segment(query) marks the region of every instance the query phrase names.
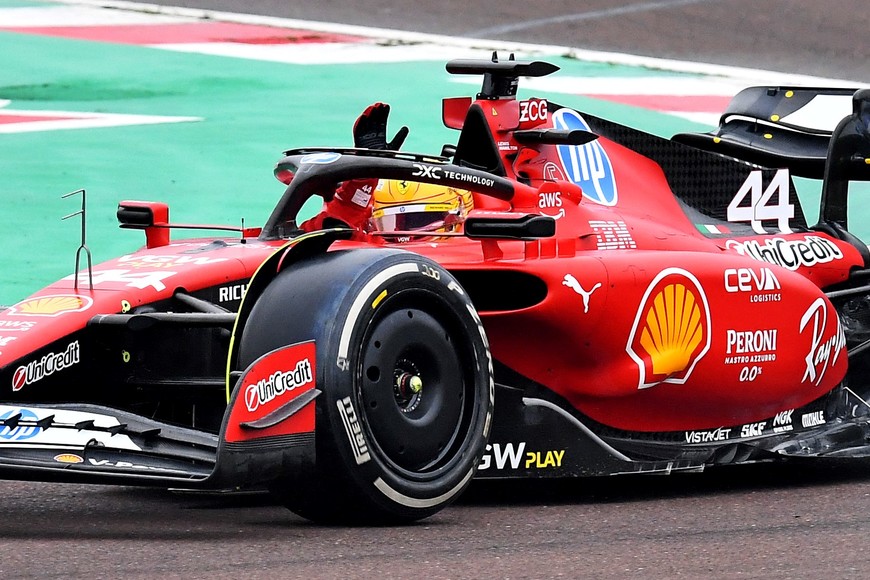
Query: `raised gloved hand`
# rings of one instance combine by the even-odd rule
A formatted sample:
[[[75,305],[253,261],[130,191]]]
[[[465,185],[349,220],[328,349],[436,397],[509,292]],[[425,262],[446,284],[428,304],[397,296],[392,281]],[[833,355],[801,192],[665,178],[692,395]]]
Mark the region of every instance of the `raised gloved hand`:
[[[403,126],[389,143],[386,139],[387,129],[387,121],[391,105],[385,103],[377,102],[366,108],[356,121],[353,128],[354,143],[355,147],[382,150],[399,150],[409,132],[408,126]]]

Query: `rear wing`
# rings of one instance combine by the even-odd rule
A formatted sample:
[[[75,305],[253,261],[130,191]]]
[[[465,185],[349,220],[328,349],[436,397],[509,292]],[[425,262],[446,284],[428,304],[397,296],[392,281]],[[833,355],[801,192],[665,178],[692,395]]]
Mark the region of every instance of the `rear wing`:
[[[870,181],[870,89],[820,88],[750,87],[734,97],[721,117],[719,127],[709,133],[686,133],[675,135],[672,140],[708,151],[718,153],[767,167],[788,169],[793,175],[824,180],[819,221],[847,228],[847,206],[849,181]]]
[[[750,87],[737,94],[720,117],[719,128],[707,133],[687,133],[675,135],[673,140],[706,150],[724,154],[764,166],[786,168],[796,176],[823,179],[829,143],[838,123],[853,112],[852,100],[857,90],[842,88],[782,88]]]

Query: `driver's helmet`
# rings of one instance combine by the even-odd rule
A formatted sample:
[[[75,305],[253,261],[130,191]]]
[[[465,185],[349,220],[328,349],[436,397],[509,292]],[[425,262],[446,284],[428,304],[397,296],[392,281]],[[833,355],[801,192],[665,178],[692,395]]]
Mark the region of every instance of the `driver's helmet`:
[[[392,241],[406,241],[440,233],[458,231],[473,206],[471,191],[441,185],[401,180],[380,180],[374,192],[370,230],[383,233],[400,232]],[[421,235],[412,235],[408,232],[420,232]]]

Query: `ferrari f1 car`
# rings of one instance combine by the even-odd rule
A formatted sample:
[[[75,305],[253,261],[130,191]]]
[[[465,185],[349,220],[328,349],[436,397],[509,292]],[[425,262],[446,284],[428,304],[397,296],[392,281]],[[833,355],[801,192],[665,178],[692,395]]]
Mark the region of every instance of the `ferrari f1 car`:
[[[870,251],[848,228],[849,183],[870,178],[870,91],[756,86],[736,95],[714,132],[661,138],[542,99],[517,99],[518,78],[553,74],[553,64],[495,59],[448,62],[449,73],[484,77],[479,95],[443,100],[443,123],[461,132],[438,156],[357,148],[287,150],[274,171],[287,188],[264,227],[199,239],[171,239],[168,207],[164,203],[123,201],[116,212],[122,228],[143,229],[147,243],[140,251],[76,272],[0,312],[0,476],[6,478],[208,489],[267,488],[292,510],[316,521],[403,522],[430,516],[456,499],[472,479],[662,473],[793,457],[865,457],[870,449]],[[341,185],[356,180],[469,191],[475,207],[461,217],[461,228],[437,233],[406,226],[387,232],[370,224],[301,228],[300,210],[311,197],[332,201]],[[808,225],[791,176],[823,179],[819,223]],[[845,111],[836,127],[824,127],[817,112]]]

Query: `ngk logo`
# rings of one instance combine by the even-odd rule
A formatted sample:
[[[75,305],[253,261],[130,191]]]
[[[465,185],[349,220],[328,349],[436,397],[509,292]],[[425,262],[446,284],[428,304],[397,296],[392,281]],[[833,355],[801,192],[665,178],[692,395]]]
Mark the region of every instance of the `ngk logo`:
[[[49,353],[38,359],[21,366],[14,372],[12,383],[13,391],[20,391],[24,386],[32,384],[44,378],[74,365],[80,362],[79,342],[75,341],[67,346],[65,351],[58,353]]]

